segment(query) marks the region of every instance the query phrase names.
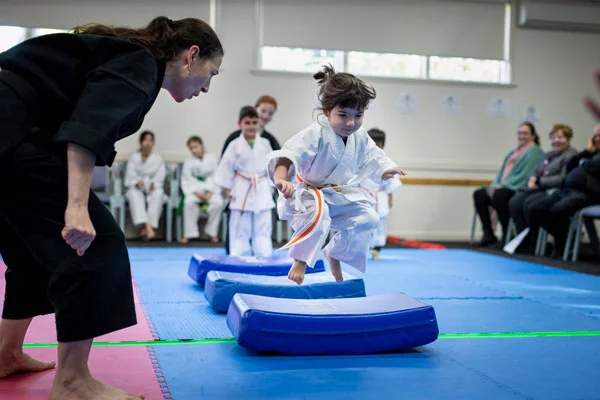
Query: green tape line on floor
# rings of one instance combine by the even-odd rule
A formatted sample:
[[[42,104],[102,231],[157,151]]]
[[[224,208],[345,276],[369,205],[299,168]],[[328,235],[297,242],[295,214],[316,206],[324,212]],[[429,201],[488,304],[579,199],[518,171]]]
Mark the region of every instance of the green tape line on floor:
[[[581,337],[600,336],[600,331],[553,331],[549,332],[517,332],[513,333],[509,332],[499,333],[468,333],[446,334],[440,334],[438,339],[470,339],[493,338],[512,338],[557,337]],[[232,338],[220,338],[218,339],[173,340],[143,341],[102,342],[94,342],[93,347],[107,347],[148,346],[159,346],[200,344],[233,343],[237,341]],[[48,348],[57,347],[57,343],[41,343],[37,344],[25,344],[23,348]]]

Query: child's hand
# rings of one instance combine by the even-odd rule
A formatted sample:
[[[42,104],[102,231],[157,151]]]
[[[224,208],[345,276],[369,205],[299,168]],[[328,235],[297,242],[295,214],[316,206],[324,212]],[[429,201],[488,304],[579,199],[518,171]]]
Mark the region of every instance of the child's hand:
[[[225,196],[227,199],[231,199],[231,190],[229,189],[225,189],[224,192]]]
[[[292,196],[294,193],[294,186],[292,183],[282,179],[277,179],[275,182],[277,189],[283,194],[284,198],[288,198]]]
[[[386,180],[391,178],[395,176],[396,175],[401,175],[403,176],[408,174],[403,170],[399,168],[393,168],[384,172],[383,177],[382,175],[382,180]]]

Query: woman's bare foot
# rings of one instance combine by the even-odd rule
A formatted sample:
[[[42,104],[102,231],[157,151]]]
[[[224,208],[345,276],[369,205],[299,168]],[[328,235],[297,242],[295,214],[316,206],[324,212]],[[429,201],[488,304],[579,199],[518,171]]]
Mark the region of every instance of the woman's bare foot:
[[[145,227],[140,230],[140,234],[142,239],[145,240],[147,239],[147,231]]]
[[[189,243],[189,239],[187,238],[181,238],[179,242],[183,244],[185,244]]]
[[[307,265],[305,262],[299,260],[295,260],[288,274],[288,279],[289,279],[295,282],[299,285],[303,283]]]
[[[49,400],[127,400],[136,400],[145,399],[144,395],[134,395],[107,385],[89,376],[85,377],[80,376],[69,379],[61,378],[57,375],[50,390]]]
[[[17,373],[38,372],[53,369],[56,364],[54,361],[50,362],[43,362],[33,358],[25,353],[21,353],[18,355],[9,355],[11,356],[0,355],[0,379],[4,378]]]
[[[210,242],[213,243],[218,243],[219,241],[220,240],[216,237],[210,237]]]
[[[327,256],[332,274],[337,282],[339,283],[343,282],[343,275],[341,267],[340,261],[331,257]]]

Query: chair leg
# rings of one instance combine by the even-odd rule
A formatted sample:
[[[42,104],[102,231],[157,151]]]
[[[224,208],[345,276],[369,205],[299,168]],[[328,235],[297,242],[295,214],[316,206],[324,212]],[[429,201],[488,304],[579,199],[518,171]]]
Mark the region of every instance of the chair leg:
[[[567,237],[565,244],[565,248],[563,254],[563,261],[568,261],[569,255],[572,248],[572,244],[577,233],[576,228],[577,220],[580,214],[578,211],[571,219],[568,230]]]
[[[540,227],[538,231],[537,239],[536,242],[536,246],[534,255],[539,256],[543,254],[542,251],[542,247],[545,247],[546,233],[544,229]]]
[[[126,206],[124,199],[121,199],[121,201],[119,205],[119,223],[123,233],[125,233],[126,227],[126,216],[125,212]]]
[[[516,237],[516,227],[513,219],[511,218],[510,217],[509,222],[507,229],[505,241],[504,245],[506,245],[510,242],[513,237],[513,233],[514,233]]]
[[[475,211],[473,215],[471,231],[470,240],[469,244],[473,245],[475,241],[475,236],[477,221],[477,212]]]
[[[222,217],[222,241],[225,245],[226,239],[227,241],[228,227],[228,222],[227,213],[223,212]]]
[[[579,212],[576,216],[575,220],[576,228],[574,239],[574,243],[572,253],[572,261],[575,262],[577,261],[582,233],[583,217],[583,213]]]
[[[183,237],[182,218],[182,215],[177,215],[176,218],[176,228],[175,226],[176,234],[176,238],[177,242],[181,242],[181,241]]]
[[[166,228],[165,226],[166,234],[166,240],[168,243],[172,242],[173,236],[173,208],[169,205],[171,204],[167,204],[166,217]]]

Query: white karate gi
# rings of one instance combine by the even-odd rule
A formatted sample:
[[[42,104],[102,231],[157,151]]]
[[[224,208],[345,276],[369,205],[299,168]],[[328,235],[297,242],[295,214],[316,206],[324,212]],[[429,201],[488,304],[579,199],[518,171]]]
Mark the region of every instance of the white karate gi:
[[[204,231],[209,237],[217,237],[223,206],[223,198],[221,195],[221,188],[214,183],[213,174],[217,167],[217,159],[213,154],[205,153],[202,160],[192,155],[185,160],[182,168],[181,183],[181,189],[185,197],[183,207],[183,216],[184,238],[199,238],[198,220],[201,212],[200,207],[201,200],[193,192],[205,193],[211,191],[212,195],[207,203],[207,208],[206,212],[208,216]]]
[[[215,182],[222,187],[231,190],[229,229],[230,245],[230,256],[272,256],[272,210],[275,206],[273,199],[273,188],[267,176],[267,166],[266,157],[272,150],[268,140],[257,136],[252,148],[243,136],[241,135],[229,144],[220,162],[214,177]]]
[[[398,177],[389,179],[380,184],[375,183],[370,179],[365,180],[361,185],[363,187],[371,194],[375,202],[375,210],[378,214],[379,218],[379,222],[377,227],[374,232],[370,248],[383,247],[386,245],[387,233],[387,217],[390,211],[389,204],[389,195],[399,188],[402,184]]]
[[[269,176],[272,181],[276,164],[279,158],[287,158],[293,163],[288,172],[287,180],[291,181],[295,174],[300,183],[296,184],[294,196],[286,200],[280,193],[278,204],[278,211],[281,219],[290,220],[295,232],[290,242],[281,248],[289,248],[289,256],[305,262],[313,268],[330,229],[337,231],[324,250],[325,254],[350,265],[364,272],[372,234],[379,221],[379,217],[375,211],[373,199],[367,191],[358,185],[369,177],[379,184],[383,174],[386,170],[397,167],[374,142],[362,127],[348,137],[345,146],[341,137],[334,132],[326,118],[320,116],[319,120],[297,134],[285,143],[282,149],[269,154]]]
[[[132,154],[127,162],[125,176],[125,186],[127,190],[125,195],[128,201],[132,219],[135,226],[139,226],[148,223],[154,228],[158,228],[163,206],[165,200],[164,189],[164,184],[166,176],[166,170],[163,158],[159,155],[154,153],[150,154],[146,161],[142,161],[142,155],[139,151]],[[142,182],[142,189],[137,188],[138,182]],[[153,183],[153,190],[150,189]]]

